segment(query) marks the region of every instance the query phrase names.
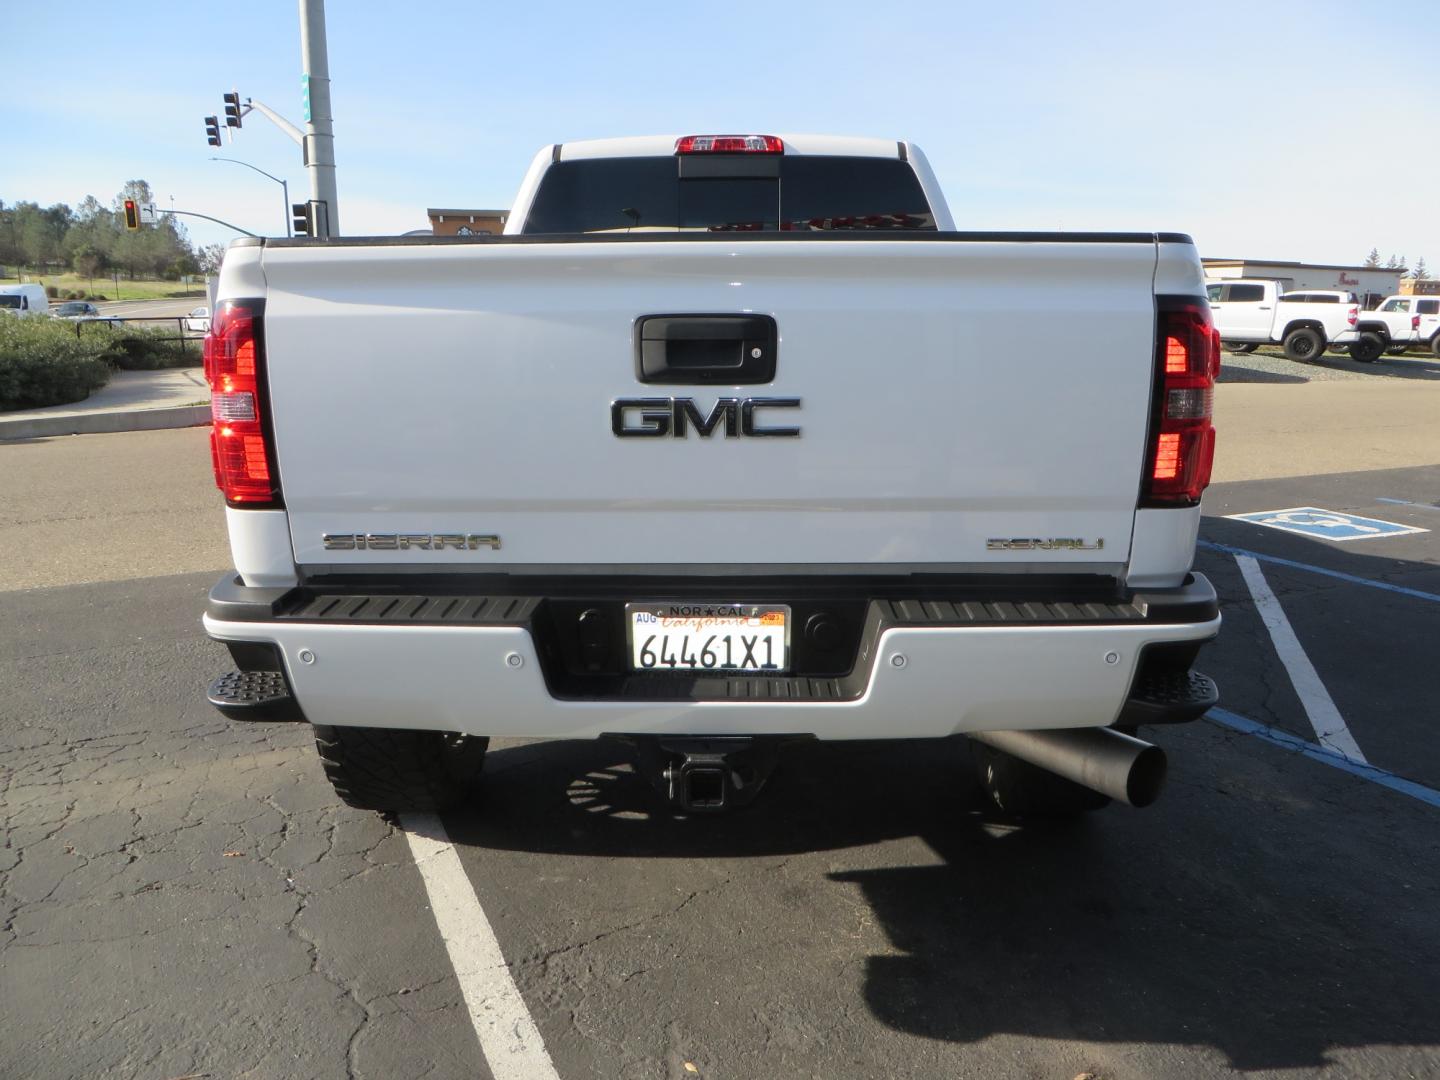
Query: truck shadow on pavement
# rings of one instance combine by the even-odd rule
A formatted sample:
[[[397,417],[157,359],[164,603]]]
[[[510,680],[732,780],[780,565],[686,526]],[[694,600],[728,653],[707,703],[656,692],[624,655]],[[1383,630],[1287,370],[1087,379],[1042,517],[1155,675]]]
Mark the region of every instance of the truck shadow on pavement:
[[[1304,383],[1312,380],[1305,374],[1307,369],[1327,369],[1369,376],[1407,380],[1440,380],[1440,361],[1425,354],[1412,352],[1399,356],[1384,355],[1374,363],[1363,363],[1337,353],[1328,353],[1309,361],[1290,361],[1278,353],[1239,354],[1224,352],[1218,383]]]
[[[801,744],[792,748],[771,786],[749,810],[705,819],[677,819],[629,765],[625,746],[607,743],[551,743],[496,751],[484,811],[446,823],[456,844],[592,858],[677,860],[673,873],[695,858],[741,860],[829,850],[812,864],[814,876],[859,890],[897,953],[863,957],[863,1000],[880,1024],[923,1038],[969,1044],[997,1034],[1083,1042],[1214,1047],[1237,1069],[1320,1067],[1332,1048],[1440,1043],[1440,1015],[1433,1009],[1440,961],[1434,930],[1408,937],[1402,928],[1424,923],[1433,887],[1393,884],[1397,853],[1374,847],[1365,823],[1299,795],[1274,795],[1272,773],[1237,781],[1227,774],[1225,740],[1204,725],[1176,757],[1197,773],[1146,812],[1116,806],[1079,822],[1006,824],[985,810],[961,740],[904,744]],[[919,836],[944,863],[833,871],[836,850]],[[1413,881],[1435,881],[1440,862],[1433,850],[1415,864]],[[767,918],[765,911],[746,908],[735,919]],[[1257,826],[1258,802],[1270,817]]]

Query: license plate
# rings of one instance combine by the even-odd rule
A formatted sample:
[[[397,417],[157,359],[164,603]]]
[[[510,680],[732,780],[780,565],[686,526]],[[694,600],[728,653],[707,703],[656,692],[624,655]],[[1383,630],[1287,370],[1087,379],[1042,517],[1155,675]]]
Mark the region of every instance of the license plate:
[[[625,606],[632,666],[635,670],[664,671],[780,673],[789,670],[790,608],[784,605],[681,603],[636,603]]]

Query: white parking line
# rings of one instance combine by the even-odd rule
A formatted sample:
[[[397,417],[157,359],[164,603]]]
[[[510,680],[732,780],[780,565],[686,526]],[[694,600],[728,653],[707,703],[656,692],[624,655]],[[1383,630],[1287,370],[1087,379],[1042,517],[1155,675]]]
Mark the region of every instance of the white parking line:
[[[1257,559],[1248,555],[1236,554],[1235,558],[1253,600],[1320,743],[1359,763],[1367,763],[1294,631],[1278,600],[1270,588]]]
[[[558,1080],[558,1076],[539,1033],[512,978],[491,927],[440,819],[431,813],[401,813],[400,822],[425,885],[437,926],[443,939],[487,1063],[496,1080]]]

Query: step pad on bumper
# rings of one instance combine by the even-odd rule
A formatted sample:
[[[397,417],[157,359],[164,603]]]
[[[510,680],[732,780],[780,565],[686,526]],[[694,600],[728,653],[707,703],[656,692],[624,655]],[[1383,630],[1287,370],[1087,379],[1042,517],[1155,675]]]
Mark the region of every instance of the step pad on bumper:
[[[291,692],[283,671],[234,671],[220,676],[212,682],[207,692],[208,701],[227,717],[239,720],[265,722],[297,722],[305,719]]]
[[[1127,700],[1116,723],[1121,726],[1184,723],[1198,718],[1220,701],[1217,683],[1209,676],[1195,670],[1167,672],[1143,672],[1137,676]]]

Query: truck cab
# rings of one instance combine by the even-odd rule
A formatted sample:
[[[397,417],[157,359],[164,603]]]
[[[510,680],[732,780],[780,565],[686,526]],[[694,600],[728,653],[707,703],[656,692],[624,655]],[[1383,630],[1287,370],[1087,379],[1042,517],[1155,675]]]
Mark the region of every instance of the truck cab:
[[[1415,309],[1419,319],[1417,330],[1417,340],[1430,349],[1433,356],[1440,357],[1440,296],[1415,296]]]

